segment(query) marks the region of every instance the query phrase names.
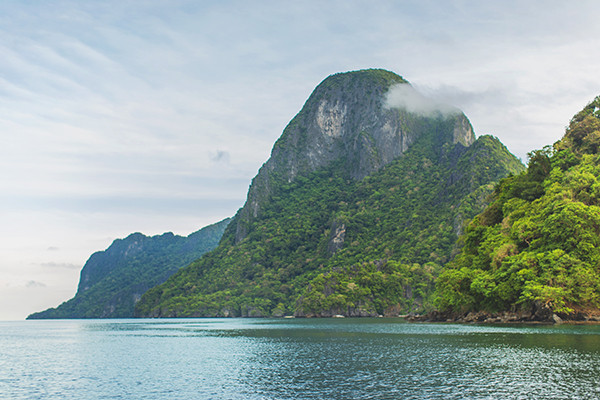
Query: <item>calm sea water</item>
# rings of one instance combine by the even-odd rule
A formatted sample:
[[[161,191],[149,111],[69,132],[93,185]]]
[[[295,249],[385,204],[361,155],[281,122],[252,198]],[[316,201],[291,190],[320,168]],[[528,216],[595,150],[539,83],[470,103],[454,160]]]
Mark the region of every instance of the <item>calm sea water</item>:
[[[600,326],[486,326],[447,324],[410,324],[394,319],[298,319],[294,320],[196,319],[192,320],[80,320],[0,322],[0,398],[7,399],[459,399],[600,399]]]

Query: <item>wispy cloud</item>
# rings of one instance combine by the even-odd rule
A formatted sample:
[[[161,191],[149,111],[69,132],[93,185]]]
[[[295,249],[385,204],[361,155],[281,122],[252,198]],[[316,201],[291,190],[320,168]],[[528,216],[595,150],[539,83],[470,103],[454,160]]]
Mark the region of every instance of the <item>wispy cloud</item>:
[[[384,105],[388,108],[393,108],[402,109],[412,113],[424,116],[447,116],[459,113],[461,112],[457,108],[434,100],[423,95],[417,91],[409,84],[399,84],[391,87],[386,94]]]
[[[75,264],[71,263],[51,262],[47,262],[43,263],[40,263],[41,266],[46,268],[50,268],[73,269],[81,269],[82,266],[80,265]]]
[[[27,282],[25,286],[28,288],[44,288],[48,286],[42,282],[31,280]]]
[[[211,159],[213,162],[220,163],[228,164],[230,159],[230,155],[228,151],[221,150],[217,150],[217,151],[211,154]]]

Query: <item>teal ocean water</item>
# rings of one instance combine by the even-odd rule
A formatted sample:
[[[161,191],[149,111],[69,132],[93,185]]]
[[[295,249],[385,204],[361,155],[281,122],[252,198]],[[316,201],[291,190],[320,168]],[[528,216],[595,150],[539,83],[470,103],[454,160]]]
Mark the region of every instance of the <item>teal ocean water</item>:
[[[0,322],[0,399],[420,399],[600,399],[600,326],[489,326],[446,324],[408,324],[399,319],[216,319],[172,320],[81,320]]]

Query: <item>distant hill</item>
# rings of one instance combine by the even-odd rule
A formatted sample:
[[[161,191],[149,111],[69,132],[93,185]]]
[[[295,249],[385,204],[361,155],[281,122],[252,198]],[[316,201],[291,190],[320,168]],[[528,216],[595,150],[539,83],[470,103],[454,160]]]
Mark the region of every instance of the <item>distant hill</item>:
[[[486,319],[489,313],[512,312],[519,318],[553,321],[557,317],[571,320],[600,319],[600,97],[597,97],[572,119],[563,138],[552,146],[531,152],[526,172],[502,180],[494,191],[491,204],[472,221],[461,240],[463,244],[460,254],[438,280],[436,302],[440,310],[455,318],[472,311],[469,317]]]
[[[136,316],[159,317],[226,316],[329,316],[337,314],[352,316],[392,315],[426,309],[442,265],[450,260],[458,250],[455,245],[464,223],[482,210],[496,182],[507,175],[520,173],[525,167],[496,138],[489,136],[475,137],[469,120],[457,109],[425,99],[400,76],[386,70],[361,70],[329,76],[317,87],[274,145],[270,158],[252,181],[246,202],[229,225],[218,248],[176,273],[164,283],[146,292],[136,307]]]
[[[178,270],[217,246],[230,219],[226,219],[218,223],[206,227],[185,237],[170,233],[149,237],[136,232],[123,239],[117,239],[105,250],[93,254],[82,269],[78,289],[75,296],[57,307],[29,315],[28,319],[71,318],[116,318],[133,317],[134,306],[145,291],[163,282]]]

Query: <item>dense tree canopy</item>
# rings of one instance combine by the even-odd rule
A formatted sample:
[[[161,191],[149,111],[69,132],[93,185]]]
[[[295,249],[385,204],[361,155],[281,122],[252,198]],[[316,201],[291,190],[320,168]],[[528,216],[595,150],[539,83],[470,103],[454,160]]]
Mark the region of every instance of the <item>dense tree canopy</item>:
[[[598,153],[600,141],[600,96],[573,118],[562,140],[553,146],[530,152],[527,172],[502,180],[495,189],[492,203],[472,221],[461,240],[463,245],[461,253],[441,275],[437,283],[436,302],[439,309],[460,312],[474,310],[496,311],[526,309],[537,304],[559,313],[570,314],[600,307],[600,157]]]

